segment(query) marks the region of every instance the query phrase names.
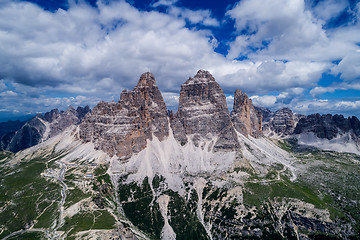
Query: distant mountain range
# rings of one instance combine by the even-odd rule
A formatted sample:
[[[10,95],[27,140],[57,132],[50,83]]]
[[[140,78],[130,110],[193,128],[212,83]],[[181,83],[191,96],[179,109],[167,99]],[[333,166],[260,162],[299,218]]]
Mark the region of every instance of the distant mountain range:
[[[9,121],[4,123],[0,123],[0,132],[5,133],[0,136],[0,151],[8,150],[6,151],[16,152],[38,144],[60,133],[69,126],[79,124],[88,111],[89,113],[91,109],[87,106],[83,108],[79,107],[75,110],[71,105],[67,111],[59,111],[58,109],[54,109],[44,114],[44,116],[39,114],[27,122],[13,121]]]

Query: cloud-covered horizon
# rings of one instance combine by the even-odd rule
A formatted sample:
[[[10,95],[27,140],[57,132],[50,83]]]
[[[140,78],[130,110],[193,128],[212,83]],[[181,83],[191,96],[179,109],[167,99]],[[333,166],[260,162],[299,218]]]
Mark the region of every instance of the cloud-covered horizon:
[[[222,87],[227,96],[233,95],[235,89],[241,89],[251,96],[254,103],[274,110],[286,106],[304,114],[319,112],[341,113],[347,115],[360,115],[360,25],[360,3],[330,0],[312,2],[301,0],[242,0],[225,9],[221,19],[212,15],[212,9],[190,9],[179,1],[167,0],[153,1],[147,10],[139,9],[125,1],[98,1],[95,6],[82,1],[76,2],[70,1],[67,9],[46,10],[41,6],[25,1],[6,1],[0,2],[0,115],[32,114],[56,108],[65,109],[69,105],[93,105],[102,100],[117,101],[123,88],[132,89],[143,72],[150,71],[154,74],[158,85],[169,108],[176,108],[181,84],[200,69],[205,69],[211,72]],[[228,50],[224,53],[219,52],[219,46]],[[224,28],[232,24],[231,31]]]

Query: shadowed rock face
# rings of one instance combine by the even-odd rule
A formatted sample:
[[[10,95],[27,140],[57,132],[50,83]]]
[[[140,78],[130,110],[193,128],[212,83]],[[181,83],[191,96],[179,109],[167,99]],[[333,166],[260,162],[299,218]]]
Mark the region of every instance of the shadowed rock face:
[[[20,120],[12,121],[11,120],[9,121],[0,123],[0,151],[6,150],[6,149],[14,135],[15,135],[15,132],[19,130],[26,122],[27,121],[18,121]]]
[[[9,142],[7,147],[5,149],[13,152],[17,152],[19,151],[38,144],[38,143],[42,142],[43,137],[46,130],[46,126],[42,120],[42,116],[38,115],[26,123],[21,129],[17,131]]]
[[[231,119],[233,123],[236,130],[245,135],[250,135],[254,137],[260,137],[262,134],[262,113],[254,108],[252,101],[247,95],[240,90],[235,90],[233,110],[231,114]]]
[[[214,146],[214,150],[234,150],[238,144],[235,131],[231,122],[229,113],[226,102],[226,98],[222,90],[211,74],[207,71],[199,70],[193,78],[189,78],[181,87],[179,102],[179,108],[177,113],[171,117],[171,125],[176,139],[183,144],[187,141],[186,136],[190,136],[196,146],[203,140],[209,140],[217,136],[218,139]]]
[[[358,137],[360,136],[360,121],[356,117],[346,118],[342,115],[336,115],[332,116],[331,114],[324,115],[316,114],[312,114],[300,119],[294,131],[295,134],[299,134],[303,133],[312,132],[319,138],[326,138],[330,140],[336,137],[340,134],[341,135],[349,132],[353,134]]]
[[[146,146],[147,139],[152,140],[153,135],[162,140],[169,135],[169,127],[168,114],[166,106],[162,96],[158,88],[155,84],[155,77],[149,72],[141,75],[140,79],[136,87],[131,91],[124,90],[121,94],[118,104],[114,102],[110,103],[100,102],[93,110],[90,114],[86,115],[80,126],[80,138],[85,142],[93,142],[96,148],[103,150],[112,156],[115,155],[126,158],[131,156],[131,154],[143,150]]]

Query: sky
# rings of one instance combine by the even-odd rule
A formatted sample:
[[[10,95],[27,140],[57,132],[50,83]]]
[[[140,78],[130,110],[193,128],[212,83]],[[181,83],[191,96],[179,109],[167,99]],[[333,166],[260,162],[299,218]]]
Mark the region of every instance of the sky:
[[[360,116],[360,2],[353,0],[224,0],[220,1],[166,0],[28,0],[0,0],[0,120],[14,119],[45,112],[55,108],[65,110],[70,106],[94,106],[100,101],[118,101],[123,89],[133,89],[142,73],[149,71],[153,73],[169,109],[177,109],[180,86],[200,69],[209,70],[225,92],[231,110],[235,89],[240,89],[247,93],[255,105],[266,107],[273,111],[286,106],[301,114],[324,113]]]

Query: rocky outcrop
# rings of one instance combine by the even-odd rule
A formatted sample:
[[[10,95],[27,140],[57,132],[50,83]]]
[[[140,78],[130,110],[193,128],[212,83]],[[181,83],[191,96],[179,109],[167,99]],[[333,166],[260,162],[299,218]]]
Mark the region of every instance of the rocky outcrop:
[[[171,118],[171,126],[176,139],[183,144],[187,141],[187,136],[192,140],[196,147],[203,143],[202,142],[217,138],[217,140],[214,145],[214,151],[223,150],[233,150],[238,146],[237,137],[232,124],[226,102],[225,94],[213,77],[208,71],[199,70],[193,78],[189,78],[181,87],[178,112],[173,116]]]
[[[330,140],[339,136],[339,135],[343,135],[347,133],[351,133],[355,137],[360,137],[360,122],[358,118],[354,116],[352,117],[346,118],[342,115],[333,115],[329,114],[325,115],[316,114],[312,114],[300,119],[294,131],[294,134],[309,133],[313,133],[319,138],[325,138]]]
[[[273,113],[267,109],[259,107],[254,107],[262,112],[264,117],[263,122],[263,132],[265,136],[272,137],[278,137],[283,138],[294,137],[298,139],[301,144],[305,144],[311,146],[315,146],[325,150],[336,150],[337,143],[346,144],[344,143],[355,144],[353,149],[359,149],[360,141],[360,122],[358,118],[354,116],[346,118],[342,115],[334,115],[328,114],[324,115],[316,114],[312,114],[307,116],[295,113],[294,113],[288,108],[283,108]],[[316,142],[320,139],[333,140],[331,139],[338,138],[337,142],[329,142],[321,144],[323,142]],[[350,150],[355,153],[359,150]],[[330,146],[330,144],[334,144],[334,146]],[[319,139],[317,141],[314,137]]]
[[[49,121],[50,123],[50,131],[48,136],[46,137],[48,138],[52,137],[60,133],[66,129],[68,127],[72,125],[78,125],[84,117],[90,110],[89,106],[84,107],[79,107],[75,110],[71,105],[65,112],[61,111],[60,113],[56,110],[58,109],[52,110],[53,114],[52,115],[50,111],[48,123]],[[46,121],[48,116],[45,114],[44,117]]]
[[[250,98],[244,93],[240,90],[235,90],[233,110],[231,114],[231,119],[233,123],[236,130],[245,135],[250,135],[254,137],[260,137],[262,134],[262,112],[255,109]]]
[[[154,75],[148,72],[141,75],[140,79],[136,87],[131,91],[124,90],[121,94],[119,102],[113,102],[109,103],[101,102],[95,106],[92,112],[86,116],[80,125],[80,138],[85,142],[93,142],[96,148],[104,151],[111,156],[115,155],[121,158],[128,158],[134,153],[139,152],[145,148],[148,140],[152,140],[153,136],[157,137],[160,141],[169,135],[169,122],[167,109],[161,93],[155,83]]]
[[[59,109],[54,109],[49,112],[45,113],[44,116],[40,115],[35,116],[34,118],[24,124],[18,131],[4,135],[1,139],[1,146],[2,150],[6,150],[16,152],[38,144],[60,133],[70,126],[79,124],[86,113],[90,111],[90,108],[87,106],[83,108],[79,107],[75,110],[71,105],[68,110],[59,112]]]
[[[53,109],[49,112],[46,112],[44,115],[44,119],[48,122],[50,123],[53,122],[59,117],[60,113],[58,109]]]
[[[298,121],[301,116],[297,114],[295,114],[288,108],[283,108],[275,112],[268,122],[265,122],[263,128],[264,134],[270,137],[275,136],[284,137],[292,134]]]
[[[174,137],[181,145],[185,145],[186,144],[188,140],[184,127],[182,123],[179,119],[178,116],[171,111],[169,116],[170,118],[170,122]]]

